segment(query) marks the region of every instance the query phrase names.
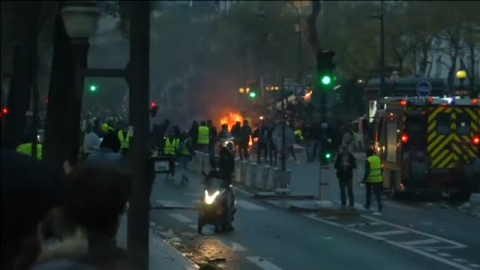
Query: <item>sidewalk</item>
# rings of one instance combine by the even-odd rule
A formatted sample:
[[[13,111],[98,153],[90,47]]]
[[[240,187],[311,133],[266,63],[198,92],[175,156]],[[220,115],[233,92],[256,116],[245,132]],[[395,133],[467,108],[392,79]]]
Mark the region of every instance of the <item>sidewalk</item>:
[[[195,270],[199,269],[199,267],[181,254],[181,253],[169,245],[161,238],[155,235],[150,231],[149,248],[149,269],[157,269],[180,270]],[[122,217],[120,224],[120,227],[117,234],[117,242],[120,247],[126,248],[127,244],[127,221],[126,217]]]

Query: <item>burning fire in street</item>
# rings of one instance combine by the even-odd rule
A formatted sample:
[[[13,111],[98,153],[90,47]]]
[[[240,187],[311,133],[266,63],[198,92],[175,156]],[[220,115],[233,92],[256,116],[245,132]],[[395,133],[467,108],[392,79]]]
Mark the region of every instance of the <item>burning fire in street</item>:
[[[229,113],[228,116],[224,116],[224,117],[220,119],[220,125],[227,124],[230,130],[237,122],[243,123],[244,118],[238,113]]]
[[[227,124],[229,129],[229,130],[237,123],[235,122],[240,122],[243,126],[244,117],[239,113],[227,113],[229,114],[225,116],[220,119],[220,125]],[[251,147],[253,144],[252,139],[250,139],[249,144]]]

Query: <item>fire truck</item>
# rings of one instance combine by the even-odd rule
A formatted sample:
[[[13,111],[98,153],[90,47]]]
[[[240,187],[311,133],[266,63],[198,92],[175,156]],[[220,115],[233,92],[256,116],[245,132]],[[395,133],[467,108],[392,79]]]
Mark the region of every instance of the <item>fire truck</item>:
[[[478,99],[463,98],[411,97],[385,97],[379,103],[379,109],[376,113],[373,125],[374,131],[374,148],[377,154],[382,160],[384,179],[384,187],[392,198],[397,198],[406,193],[448,193],[451,199],[460,200],[467,200],[471,194],[480,191],[479,159],[480,147],[480,107]]]

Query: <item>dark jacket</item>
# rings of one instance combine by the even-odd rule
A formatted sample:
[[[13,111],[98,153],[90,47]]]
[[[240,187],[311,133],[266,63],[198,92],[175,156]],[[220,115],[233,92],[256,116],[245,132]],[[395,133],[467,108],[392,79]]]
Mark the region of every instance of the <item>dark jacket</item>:
[[[240,143],[242,143],[244,144],[249,142],[250,138],[252,135],[252,131],[251,127],[247,125],[248,126],[243,126],[241,127],[240,138]]]
[[[219,170],[220,168],[219,174],[221,179],[225,181],[229,186],[231,183],[232,174],[234,173],[235,166],[234,155],[232,154],[227,150],[222,148],[219,158]]]
[[[232,136],[235,138],[239,138],[241,135],[241,125],[237,124],[236,124],[232,127],[231,132]]]
[[[335,168],[337,171],[337,177],[340,179],[352,179],[353,177],[353,170],[357,168],[355,156],[350,152],[346,153],[341,152],[338,156],[335,163]]]

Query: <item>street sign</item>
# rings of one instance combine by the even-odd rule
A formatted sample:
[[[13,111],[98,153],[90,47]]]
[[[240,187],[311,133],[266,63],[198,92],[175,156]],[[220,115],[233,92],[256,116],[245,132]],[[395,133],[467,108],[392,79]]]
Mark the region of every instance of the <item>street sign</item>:
[[[416,88],[417,90],[417,94],[418,96],[422,96],[427,97],[425,96],[430,96],[432,90],[432,86],[430,82],[426,81],[422,81],[418,83]]]
[[[297,97],[304,97],[306,94],[306,88],[302,86],[296,86],[294,90],[294,96]]]

